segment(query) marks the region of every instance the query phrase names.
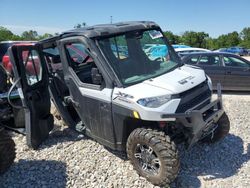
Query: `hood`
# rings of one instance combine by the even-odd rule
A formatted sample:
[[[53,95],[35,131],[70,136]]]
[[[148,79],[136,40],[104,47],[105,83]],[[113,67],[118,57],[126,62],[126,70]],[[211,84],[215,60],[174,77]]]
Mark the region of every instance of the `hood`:
[[[203,82],[206,78],[205,74],[203,70],[195,67],[191,67],[187,65],[185,65],[181,67],[176,69],[175,70],[168,73],[152,79],[144,81],[143,84],[145,84],[160,88],[167,90],[171,93],[173,94],[177,94],[185,91],[190,89]]]
[[[172,71],[165,74],[145,81],[126,88],[116,88],[116,89],[115,93],[119,92],[133,97],[136,100],[142,98],[158,96],[169,94],[178,94],[188,90],[192,88],[205,81],[206,80],[206,76],[203,70],[199,68],[187,65],[184,65]]]

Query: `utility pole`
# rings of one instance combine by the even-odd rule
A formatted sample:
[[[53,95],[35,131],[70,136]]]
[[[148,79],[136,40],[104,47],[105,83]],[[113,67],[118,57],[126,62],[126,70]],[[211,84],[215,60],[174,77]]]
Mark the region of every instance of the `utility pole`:
[[[112,21],[113,17],[111,15],[110,18],[110,22],[112,25],[113,19]]]

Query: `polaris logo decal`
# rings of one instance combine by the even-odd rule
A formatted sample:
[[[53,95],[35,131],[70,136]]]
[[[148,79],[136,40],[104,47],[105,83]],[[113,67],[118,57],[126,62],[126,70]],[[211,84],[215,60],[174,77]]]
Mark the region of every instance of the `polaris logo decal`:
[[[123,102],[130,103],[132,102],[127,99],[119,96],[118,95],[117,99]]]
[[[132,102],[128,99],[133,99],[134,97],[128,94],[124,93],[123,93],[119,91],[120,92],[116,93],[117,96],[112,100],[117,100],[115,99],[122,101],[123,102],[130,103]]]
[[[177,82],[182,85],[183,85],[187,83],[188,81],[194,79],[192,78],[196,78],[194,76],[190,76],[188,77],[183,79]],[[195,82],[191,82],[192,84]]]

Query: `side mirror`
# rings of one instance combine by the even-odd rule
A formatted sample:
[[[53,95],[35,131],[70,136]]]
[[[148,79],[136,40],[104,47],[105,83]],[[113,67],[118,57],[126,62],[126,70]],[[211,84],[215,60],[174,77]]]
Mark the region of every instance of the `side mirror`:
[[[92,68],[91,71],[91,75],[93,84],[100,85],[101,85],[102,81],[103,81],[103,77],[102,76],[99,72],[98,68]]]

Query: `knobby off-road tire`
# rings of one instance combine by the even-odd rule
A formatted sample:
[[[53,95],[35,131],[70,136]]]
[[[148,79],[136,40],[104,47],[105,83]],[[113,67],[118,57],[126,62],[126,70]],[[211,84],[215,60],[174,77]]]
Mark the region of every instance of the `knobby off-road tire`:
[[[11,166],[14,161],[16,155],[15,150],[15,144],[11,137],[6,133],[6,131],[2,129],[2,131],[0,128],[0,174],[2,174],[6,171],[7,171],[10,166]]]
[[[177,148],[174,142],[171,141],[169,136],[165,135],[165,133],[159,131],[148,129],[140,128],[136,128],[130,135],[127,141],[127,154],[134,168],[138,174],[144,177],[154,185],[162,186],[170,183],[175,180],[178,174],[179,170],[179,158]]]
[[[213,143],[217,142],[222,139],[229,133],[230,127],[230,122],[228,117],[226,113],[224,113],[221,117],[218,122],[217,121],[218,126],[214,131],[214,133],[212,133],[207,136],[204,139],[200,140],[204,143]]]

